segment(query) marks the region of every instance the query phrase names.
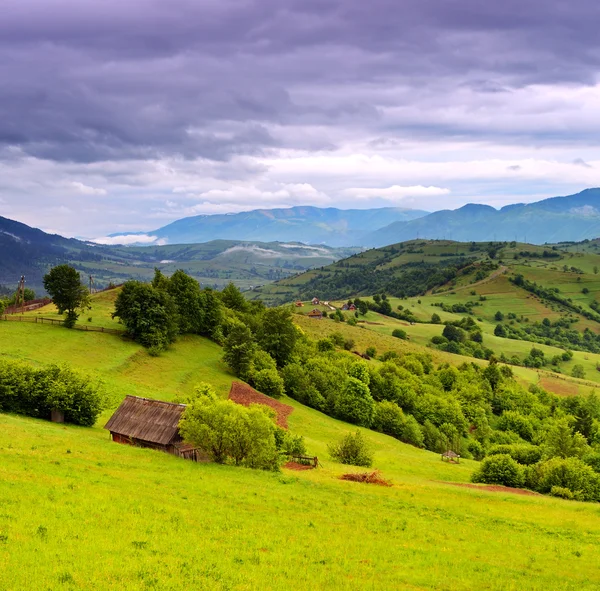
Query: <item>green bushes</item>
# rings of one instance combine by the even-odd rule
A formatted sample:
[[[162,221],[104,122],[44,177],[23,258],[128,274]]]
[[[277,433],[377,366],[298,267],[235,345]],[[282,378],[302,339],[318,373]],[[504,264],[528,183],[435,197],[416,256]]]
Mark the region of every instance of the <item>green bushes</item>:
[[[508,455],[521,465],[531,465],[536,463],[542,459],[542,449],[540,446],[525,444],[498,444],[490,447],[488,451],[488,455],[496,455],[503,454]]]
[[[347,433],[338,444],[329,444],[328,450],[332,458],[343,464],[353,465],[357,466],[368,467],[372,466],[373,460],[373,455],[370,447],[361,432],[357,430],[355,433]]]
[[[52,365],[41,369],[13,361],[0,360],[0,410],[49,420],[52,410],[62,411],[66,422],[91,427],[104,407],[104,400],[98,383],[90,382],[90,378],[73,370],[67,366]]]
[[[383,401],[375,405],[372,428],[404,442],[422,448],[424,439],[422,431],[415,418],[411,415],[405,415],[402,410],[396,403],[388,401]]]
[[[260,405],[242,406],[231,401],[219,399],[209,386],[201,385],[196,391],[196,395],[186,409],[180,422],[180,432],[184,439],[210,454],[213,460],[218,463],[230,463],[256,468],[274,470],[279,468],[279,458],[275,436],[277,428],[266,408]]]
[[[553,458],[530,467],[527,471],[527,487],[542,493],[552,493],[552,489],[556,487],[570,491],[575,499],[587,501],[600,501],[600,476],[589,466],[579,459],[572,458]]]
[[[370,426],[372,421],[374,408],[374,401],[371,395],[367,384],[356,378],[352,377],[348,377],[343,388],[335,402],[335,414],[339,419],[362,426]]]
[[[253,374],[252,379],[254,387],[259,391],[269,396],[276,398],[280,398],[284,393],[284,382],[283,380],[275,369],[263,369]]]
[[[494,484],[512,487],[521,487],[525,482],[525,475],[523,467],[518,464],[512,457],[506,454],[501,454],[488,457],[483,460],[478,470],[473,473],[471,477],[472,482],[490,484]]]
[[[400,339],[405,340],[407,339],[407,334],[405,330],[401,329],[394,329],[392,333],[392,336]]]

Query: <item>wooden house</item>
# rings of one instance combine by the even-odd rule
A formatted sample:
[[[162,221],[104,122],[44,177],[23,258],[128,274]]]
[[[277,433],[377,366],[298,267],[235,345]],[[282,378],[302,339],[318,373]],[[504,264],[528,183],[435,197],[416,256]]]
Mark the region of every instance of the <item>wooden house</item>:
[[[128,395],[109,420],[105,427],[111,434],[112,440],[119,443],[155,449],[189,459],[199,460],[199,450],[183,441],[179,431],[179,422],[186,407],[184,404],[178,404]]]
[[[314,309],[310,312],[309,312],[307,316],[310,318],[321,319],[323,318],[323,314],[320,310],[316,309]]]
[[[315,297],[310,301],[314,305],[319,305],[320,303],[320,302],[319,298]]]
[[[302,301],[296,301],[295,304],[296,307],[303,307],[304,305]]]

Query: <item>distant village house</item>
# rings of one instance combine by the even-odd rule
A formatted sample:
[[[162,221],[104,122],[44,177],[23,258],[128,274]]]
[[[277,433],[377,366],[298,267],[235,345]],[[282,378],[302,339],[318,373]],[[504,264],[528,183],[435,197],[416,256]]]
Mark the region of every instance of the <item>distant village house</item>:
[[[314,309],[310,312],[309,312],[307,316],[310,318],[321,319],[323,318],[323,314],[320,310],[316,309]]]

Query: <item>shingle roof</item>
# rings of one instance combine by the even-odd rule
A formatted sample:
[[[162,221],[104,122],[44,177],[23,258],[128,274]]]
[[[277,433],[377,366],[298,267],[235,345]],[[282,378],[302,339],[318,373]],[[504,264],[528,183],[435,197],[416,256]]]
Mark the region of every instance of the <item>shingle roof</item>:
[[[137,397],[128,395],[106,424],[104,429],[129,437],[162,445],[166,445],[178,438],[178,425],[182,414],[185,409],[185,405]]]

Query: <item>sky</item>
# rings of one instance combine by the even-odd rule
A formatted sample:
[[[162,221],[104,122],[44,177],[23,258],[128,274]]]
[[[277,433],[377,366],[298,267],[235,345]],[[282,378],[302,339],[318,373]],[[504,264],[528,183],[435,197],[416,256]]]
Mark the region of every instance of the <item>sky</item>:
[[[0,28],[0,215],[63,235],[96,238],[115,233],[152,230],[185,216],[298,205],[349,208],[394,206],[429,210],[453,209],[469,202],[503,205],[574,193],[600,184],[600,38],[597,33],[600,5],[596,0],[402,0],[72,0],[4,0]]]

